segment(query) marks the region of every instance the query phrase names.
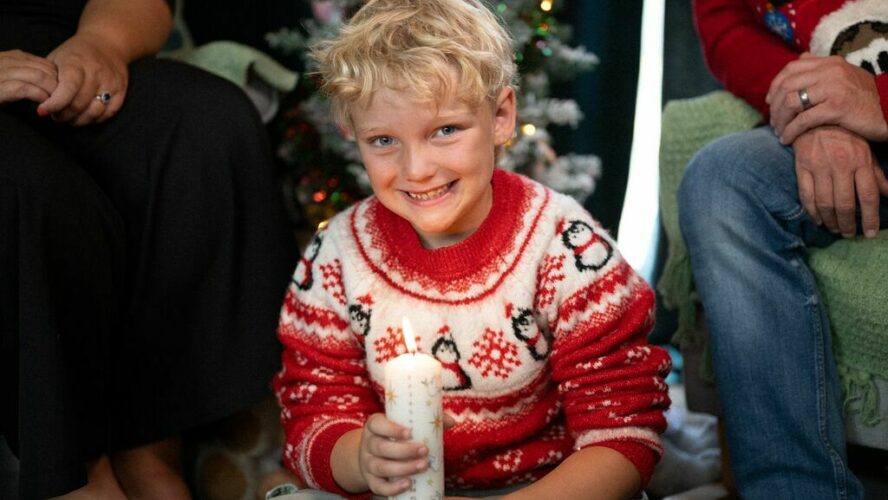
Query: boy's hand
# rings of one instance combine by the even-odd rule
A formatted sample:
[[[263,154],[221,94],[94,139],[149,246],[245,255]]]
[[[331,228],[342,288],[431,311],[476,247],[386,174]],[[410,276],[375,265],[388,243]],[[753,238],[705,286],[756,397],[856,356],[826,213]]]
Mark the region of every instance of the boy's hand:
[[[394,496],[408,490],[411,485],[409,476],[425,470],[428,466],[428,448],[420,443],[410,442],[410,430],[386,418],[384,414],[378,413],[370,416],[364,426],[359,449],[359,465],[360,471],[369,488],[374,494],[384,496]]]

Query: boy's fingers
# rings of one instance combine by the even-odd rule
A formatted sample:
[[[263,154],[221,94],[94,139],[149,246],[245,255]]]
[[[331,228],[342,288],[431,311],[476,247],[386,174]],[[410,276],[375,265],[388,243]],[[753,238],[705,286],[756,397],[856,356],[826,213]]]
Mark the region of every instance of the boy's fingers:
[[[448,413],[445,412],[443,416],[444,427],[445,429],[449,429],[456,425],[456,421],[453,416],[452,416]]]
[[[368,451],[375,456],[393,460],[407,460],[425,457],[428,453],[428,447],[417,443],[401,441],[396,441],[386,438],[378,436],[374,436],[369,439],[368,444]]]
[[[368,485],[371,491],[376,495],[388,497],[397,495],[409,489],[412,484],[411,480],[408,478],[400,478],[394,481],[389,481],[379,477],[371,477],[368,481]]]
[[[410,430],[393,422],[380,413],[376,413],[369,418],[367,422],[367,428],[374,434],[388,438],[404,440],[410,439]]]

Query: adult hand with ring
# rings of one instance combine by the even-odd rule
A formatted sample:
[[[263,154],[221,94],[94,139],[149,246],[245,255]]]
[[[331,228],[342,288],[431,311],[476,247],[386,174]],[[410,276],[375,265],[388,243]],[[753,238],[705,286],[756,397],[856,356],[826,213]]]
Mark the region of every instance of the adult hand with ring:
[[[838,125],[871,141],[879,142],[888,140],[888,125],[882,111],[880,97],[874,76],[865,70],[848,62],[840,56],[819,57],[804,53],[801,58],[786,65],[772,81],[765,101],[770,105],[771,124],[783,144],[793,143],[798,136],[804,132],[823,125]]]
[[[811,101],[807,89],[801,89],[798,91],[798,95],[803,111],[809,110],[813,105]]]
[[[98,36],[91,33],[78,33],[67,40],[49,54],[46,58],[57,65],[60,83],[50,97],[39,106],[38,110],[43,114],[52,114],[55,120],[69,123],[76,126],[102,122],[115,114],[123,104],[128,81],[128,69],[125,59],[114,51]]]

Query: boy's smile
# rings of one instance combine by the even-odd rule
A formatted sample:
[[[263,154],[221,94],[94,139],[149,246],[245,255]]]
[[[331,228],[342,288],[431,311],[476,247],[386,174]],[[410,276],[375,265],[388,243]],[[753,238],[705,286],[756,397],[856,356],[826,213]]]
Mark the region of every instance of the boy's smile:
[[[508,87],[502,90],[495,104],[485,100],[476,109],[453,97],[443,97],[437,102],[424,102],[406,92],[386,88],[376,92],[366,107],[355,105],[350,109],[352,131],[360,150],[374,193],[383,205],[409,222],[417,232],[426,248],[438,248],[462,241],[478,228],[486,217],[492,204],[491,179],[495,162],[495,149],[510,139],[515,126],[515,91]]]

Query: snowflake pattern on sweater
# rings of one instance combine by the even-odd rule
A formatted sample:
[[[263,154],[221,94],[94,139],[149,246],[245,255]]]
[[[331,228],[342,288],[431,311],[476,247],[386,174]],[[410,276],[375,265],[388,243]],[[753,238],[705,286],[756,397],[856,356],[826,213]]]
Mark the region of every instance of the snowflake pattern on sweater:
[[[312,258],[302,260],[296,270],[281,313],[278,335],[284,346],[283,367],[274,381],[286,435],[285,462],[307,485],[351,497],[334,483],[330,463],[332,447],[345,432],[362,426],[369,414],[383,411],[383,369],[385,362],[405,351],[399,326],[404,315],[413,323],[419,350],[435,356],[443,364],[444,407],[457,421],[445,434],[445,469],[448,488],[486,488],[531,481],[543,476],[576,449],[603,445],[621,452],[637,467],[645,483],[662,451],[658,435],[666,428],[663,414],[669,403],[664,377],[671,366],[666,352],[645,342],[653,324],[654,293],[620,256],[609,236],[577,202],[524,177],[496,169],[493,179],[493,207],[482,225],[464,242],[434,250],[424,249],[411,226],[372,197],[333,218],[311,243]]]

